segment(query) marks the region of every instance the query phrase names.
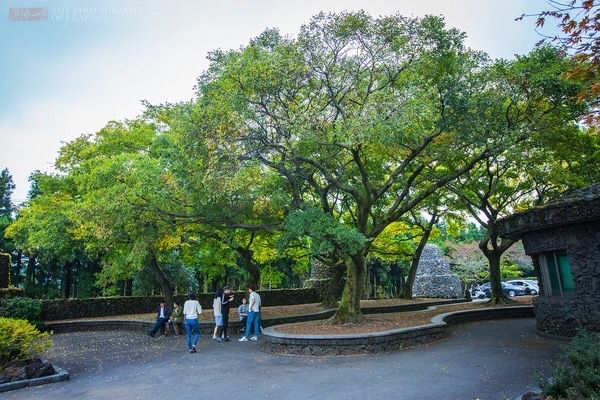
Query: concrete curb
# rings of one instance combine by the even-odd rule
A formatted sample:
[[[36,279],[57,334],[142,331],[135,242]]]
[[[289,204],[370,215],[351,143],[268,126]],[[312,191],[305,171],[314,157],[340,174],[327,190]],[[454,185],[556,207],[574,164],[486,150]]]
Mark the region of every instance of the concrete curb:
[[[272,327],[264,330],[264,342],[261,348],[265,352],[304,355],[335,355],[376,353],[400,350],[406,348],[428,343],[447,337],[451,326],[458,324],[484,320],[514,318],[530,318],[534,317],[532,306],[511,306],[513,307],[489,308],[449,312],[433,317],[430,324],[371,333],[342,335],[297,335],[278,332]],[[427,309],[435,309],[435,306],[431,306]]]
[[[36,378],[0,384],[0,393],[24,388],[65,381],[70,379],[69,373],[65,370],[56,366],[53,366],[57,373],[52,375]]]

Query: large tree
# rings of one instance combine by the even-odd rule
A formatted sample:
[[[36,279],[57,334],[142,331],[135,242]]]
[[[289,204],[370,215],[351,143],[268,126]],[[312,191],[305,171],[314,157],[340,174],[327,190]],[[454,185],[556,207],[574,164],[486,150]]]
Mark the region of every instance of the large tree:
[[[446,29],[440,18],[410,19],[398,16],[373,18],[363,13],[319,14],[305,25],[296,39],[282,37],[275,31],[267,31],[239,51],[216,52],[211,55],[211,67],[199,80],[198,103],[203,112],[203,121],[212,121],[206,128],[220,145],[232,145],[241,158],[259,161],[284,177],[295,209],[293,221],[286,226],[297,233],[311,235],[315,253],[332,254],[344,263],[346,270],[345,288],[334,320],[344,322],[361,320],[360,304],[366,273],[365,262],[372,242],[391,224],[399,220],[439,189],[471,169],[507,138],[490,136],[478,128],[478,122],[488,105],[472,95],[490,90],[479,75],[486,62],[485,56],[464,50],[460,31]]]
[[[526,17],[536,17],[536,29],[543,38],[539,44],[550,42],[559,46],[563,49],[572,54],[575,62],[571,67],[562,74],[563,78],[584,83],[577,95],[577,100],[581,102],[587,102],[591,104],[585,119],[588,125],[597,127],[600,122],[600,0],[546,0],[551,9],[532,14],[524,14],[516,19],[520,20]],[[560,30],[558,34],[549,33],[544,29],[547,22],[554,23]]]
[[[479,243],[479,247],[488,260],[493,303],[506,301],[502,291],[500,267],[502,255],[514,244],[514,240],[499,237],[496,228],[499,219],[529,206],[542,204],[568,189],[594,181],[590,172],[598,162],[593,159],[595,137],[579,127],[576,121],[587,109],[585,104],[575,101],[574,96],[580,89],[580,85],[560,79],[562,75],[573,63],[555,48],[545,47],[536,50],[511,62],[500,61],[490,72],[498,75],[497,95],[511,100],[507,107],[498,107],[490,120],[494,122],[490,129],[515,136],[517,145],[490,156],[449,186],[463,203],[464,209],[486,229],[486,235]]]

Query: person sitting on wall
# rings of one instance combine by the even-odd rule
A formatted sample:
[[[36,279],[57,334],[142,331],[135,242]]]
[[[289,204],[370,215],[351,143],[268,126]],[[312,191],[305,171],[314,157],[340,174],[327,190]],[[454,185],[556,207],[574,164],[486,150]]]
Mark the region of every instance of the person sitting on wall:
[[[167,330],[165,326],[170,316],[171,312],[170,308],[166,306],[166,302],[162,301],[159,306],[157,314],[157,317],[155,325],[152,330],[147,333],[153,338],[160,329],[165,328],[165,337],[167,334]]]
[[[242,297],[242,303],[238,308],[238,313],[240,321],[240,323],[242,326],[242,333],[243,331],[244,333],[247,320],[248,310],[248,304],[246,297]]]
[[[166,326],[165,329],[167,333],[169,329],[169,325],[173,326],[174,333],[175,335],[179,335],[179,329],[180,327],[183,323],[183,308],[176,302],[174,302],[174,305],[173,310],[171,314],[169,322]]]

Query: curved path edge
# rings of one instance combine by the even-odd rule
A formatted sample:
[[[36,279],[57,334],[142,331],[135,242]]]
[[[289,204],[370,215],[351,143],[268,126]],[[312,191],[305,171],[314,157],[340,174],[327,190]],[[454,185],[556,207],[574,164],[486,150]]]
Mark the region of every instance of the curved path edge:
[[[264,329],[264,339],[260,349],[268,353],[320,356],[327,355],[367,354],[401,350],[407,348],[429,343],[448,337],[450,327],[458,324],[485,320],[519,318],[534,318],[533,305],[490,308],[486,308],[449,312],[432,317],[430,324],[371,333],[340,335],[300,335],[278,332],[273,327]]]

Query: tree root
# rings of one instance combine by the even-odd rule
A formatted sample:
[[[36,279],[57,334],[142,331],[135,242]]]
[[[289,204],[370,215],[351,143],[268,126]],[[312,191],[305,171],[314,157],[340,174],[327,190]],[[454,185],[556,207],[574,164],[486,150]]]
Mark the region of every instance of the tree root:
[[[492,305],[502,305],[513,304],[517,304],[517,302],[507,297],[503,296],[495,298],[493,296],[487,303],[487,304]]]
[[[361,314],[355,315],[347,315],[341,316],[337,314],[327,320],[326,325],[340,325],[355,324],[359,324],[365,321],[365,317]]]

